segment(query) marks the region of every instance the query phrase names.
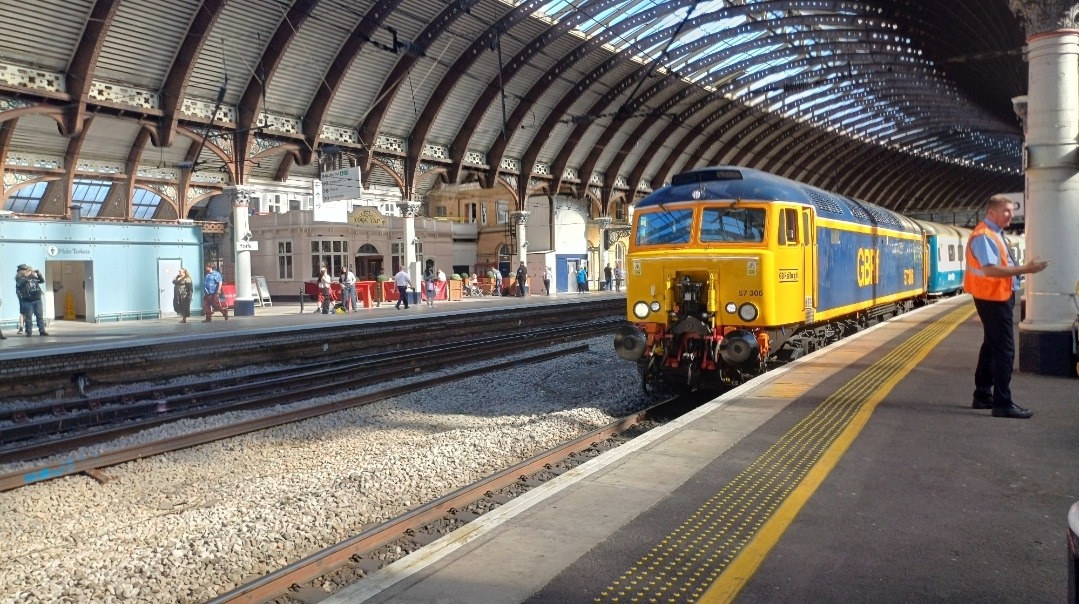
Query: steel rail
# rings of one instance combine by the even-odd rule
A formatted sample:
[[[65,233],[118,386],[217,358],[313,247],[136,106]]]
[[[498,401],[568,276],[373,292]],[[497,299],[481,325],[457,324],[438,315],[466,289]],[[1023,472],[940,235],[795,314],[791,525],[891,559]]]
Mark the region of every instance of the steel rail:
[[[317,404],[299,409],[245,421],[239,423],[106,452],[82,458],[70,458],[60,463],[40,466],[0,475],[0,492],[76,473],[90,473],[102,468],[158,454],[184,449],[203,444],[339,411],[353,407],[374,403],[386,398],[444,384],[444,377],[437,377],[375,392],[330,402]],[[577,347],[504,362],[455,374],[455,378],[465,378],[517,367],[522,364],[539,362],[588,350],[587,344]]]
[[[264,602],[287,593],[293,585],[307,583],[344,565],[354,556],[407,536],[407,532],[438,520],[448,513],[483,498],[485,493],[498,490],[517,481],[522,477],[542,470],[549,465],[592,447],[596,442],[604,440],[624,431],[679,399],[675,398],[663,402],[587,433],[475,483],[461,488],[390,521],[367,530],[355,536],[268,574],[211,600],[206,604],[252,604]]]
[[[289,368],[280,372],[270,371],[239,382],[234,378],[223,380],[229,397],[233,399],[254,394],[255,398],[233,403],[221,399],[221,393],[208,390],[189,392],[177,397],[147,400],[23,423],[0,426],[0,463],[26,461],[55,453],[57,448],[74,448],[96,443],[105,438],[120,436],[182,419],[204,417],[224,412],[262,407],[287,402],[303,393],[312,396],[351,387],[355,388],[417,372],[416,363],[423,360],[425,372],[459,362],[460,350],[467,350],[470,359],[479,360],[504,354],[507,341],[519,348],[520,335],[513,334],[395,354],[383,354],[351,362],[347,359],[340,365],[305,371]],[[551,343],[566,340],[565,333],[577,338],[590,333],[605,331],[618,321],[592,323],[583,329],[579,326],[563,326],[526,333],[529,345],[539,340]],[[123,420],[140,420],[124,425],[42,442],[23,445],[16,443],[37,437],[99,426]],[[305,385],[303,381],[313,381],[327,375],[337,378],[333,383]],[[384,366],[408,363],[407,367],[387,371]],[[210,396],[219,399],[214,404],[207,403]],[[260,394],[269,389],[276,389],[273,394]]]

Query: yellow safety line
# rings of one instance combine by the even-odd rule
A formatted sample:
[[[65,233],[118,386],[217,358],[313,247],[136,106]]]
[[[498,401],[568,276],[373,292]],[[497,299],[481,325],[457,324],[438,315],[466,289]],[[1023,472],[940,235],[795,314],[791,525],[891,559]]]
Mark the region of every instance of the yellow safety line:
[[[877,406],[893,388],[929,354],[933,348],[974,313],[973,307],[964,305],[946,316],[940,323],[948,324],[941,332],[923,344],[909,360],[897,370],[869,396],[844,430],[832,443],[798,486],[794,488],[781,505],[698,601],[702,604],[714,604],[732,602],[755,573],[768,554],[801,510],[860,433]]]

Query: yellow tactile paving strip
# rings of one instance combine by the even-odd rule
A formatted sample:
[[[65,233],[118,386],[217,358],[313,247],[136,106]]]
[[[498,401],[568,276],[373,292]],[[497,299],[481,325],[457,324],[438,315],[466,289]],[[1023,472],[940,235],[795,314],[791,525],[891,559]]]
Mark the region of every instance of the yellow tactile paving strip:
[[[598,603],[698,602],[703,597],[709,602],[729,601],[736,595],[769,550],[859,432],[878,402],[938,343],[974,312],[970,305],[963,305],[924,328],[836,391],[710,499],[594,599]],[[771,397],[784,398],[801,396],[813,386],[786,382],[767,385]],[[729,579],[723,574],[736,560],[739,566]]]

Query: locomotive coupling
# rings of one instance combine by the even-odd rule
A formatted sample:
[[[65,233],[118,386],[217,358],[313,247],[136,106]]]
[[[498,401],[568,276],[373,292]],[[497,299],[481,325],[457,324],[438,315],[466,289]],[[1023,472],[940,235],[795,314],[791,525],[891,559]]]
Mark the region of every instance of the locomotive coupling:
[[[636,361],[641,358],[645,350],[647,339],[646,334],[639,328],[630,324],[619,327],[615,334],[614,343],[615,349],[618,355],[625,360],[630,361]]]
[[[733,330],[725,335],[720,345],[719,351],[724,362],[734,367],[747,368],[757,365],[759,361],[760,348],[756,337],[750,332],[743,330]]]

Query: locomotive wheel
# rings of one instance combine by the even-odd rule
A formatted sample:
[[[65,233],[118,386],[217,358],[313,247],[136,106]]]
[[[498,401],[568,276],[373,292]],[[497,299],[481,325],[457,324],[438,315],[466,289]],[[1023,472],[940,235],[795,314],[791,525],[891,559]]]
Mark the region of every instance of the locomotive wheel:
[[[657,366],[657,357],[653,355],[649,359],[647,365],[641,375],[642,380],[641,384],[644,394],[648,396],[653,396],[657,395],[662,383],[660,379],[660,373]]]

